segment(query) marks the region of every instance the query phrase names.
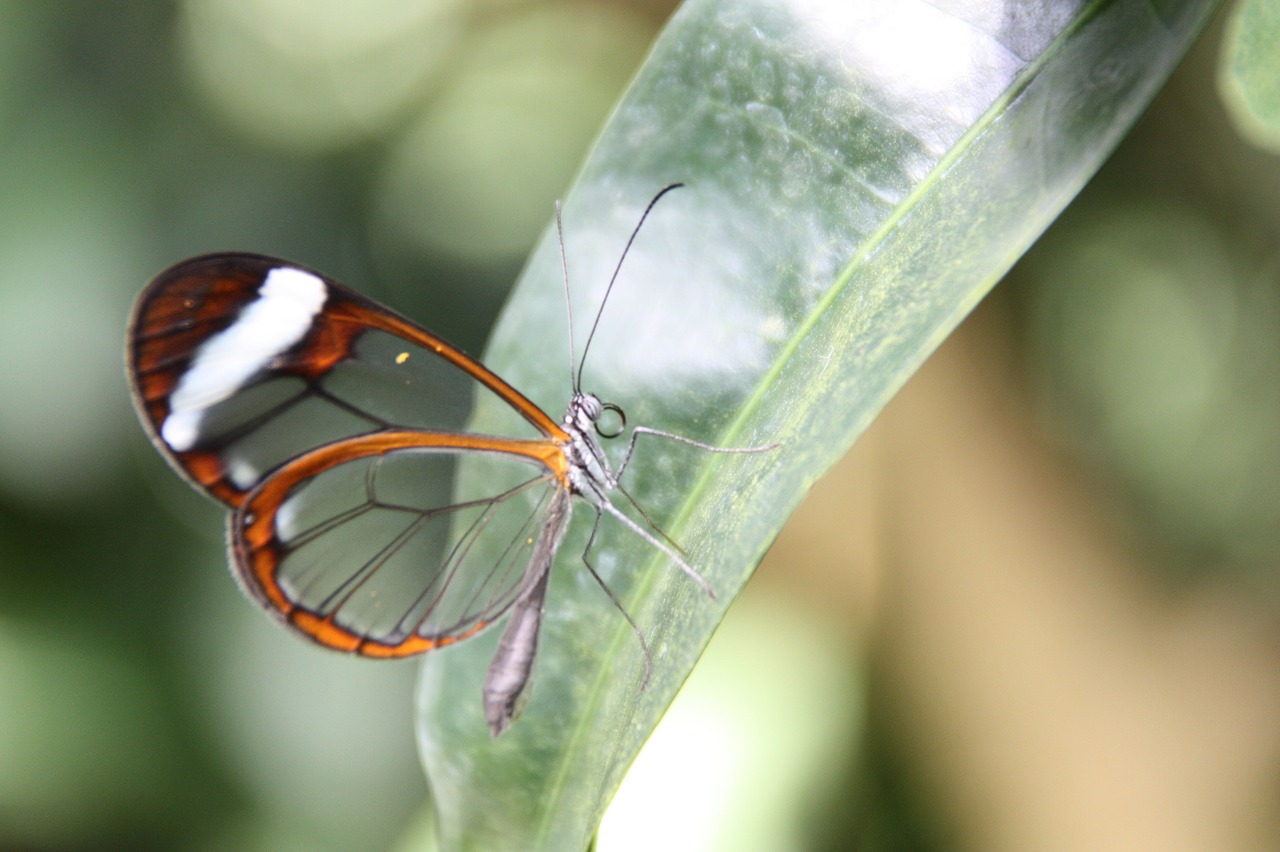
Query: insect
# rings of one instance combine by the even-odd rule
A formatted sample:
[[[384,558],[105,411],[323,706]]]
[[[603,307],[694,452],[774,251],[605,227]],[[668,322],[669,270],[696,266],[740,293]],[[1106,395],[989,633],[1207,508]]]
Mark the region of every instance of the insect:
[[[774,447],[718,448],[656,429],[634,427],[621,462],[613,467],[600,442],[625,432],[623,409],[581,389],[582,368],[599,322],[599,312],[574,367],[572,316],[569,323],[572,399],[559,423],[495,373],[433,333],[316,271],[286,261],[254,254],[226,253],[188,259],[157,275],[136,300],[128,332],[127,364],[135,407],[155,446],[181,475],[229,508],[230,565],[244,591],[285,626],[328,648],[378,658],[395,658],[431,651],[465,639],[509,616],[482,688],[486,720],[495,738],[509,726],[527,700],[550,569],[569,523],[574,497],[592,506],[596,519],[582,561],[640,638],[648,674],[651,660],[643,635],[590,563],[589,554],[604,514],[610,515],[663,553],[713,597],[710,586],[619,484],[641,435],[657,436],[713,452],[760,452]],[[463,428],[471,407],[483,407],[505,423],[499,433],[478,435]],[[602,301],[601,310],[646,216],[675,183],[653,197],[626,244]],[[560,207],[556,204],[566,302],[569,290]],[[639,523],[610,501],[618,493],[644,518]],[[601,428],[605,414],[621,423],[615,432]]]

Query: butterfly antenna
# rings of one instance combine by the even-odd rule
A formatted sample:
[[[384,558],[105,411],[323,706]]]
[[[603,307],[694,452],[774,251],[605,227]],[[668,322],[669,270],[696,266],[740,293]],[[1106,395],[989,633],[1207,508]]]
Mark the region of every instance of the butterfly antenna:
[[[562,206],[560,201],[556,200],[555,204],[556,224],[562,270],[563,284],[567,316],[569,352],[569,366],[571,385],[575,393],[580,391],[580,381],[581,371],[576,369],[576,360],[574,340],[573,319],[567,263],[567,254],[565,244],[562,217]]]
[[[635,240],[647,217],[659,200],[670,191],[685,185],[678,182],[664,187],[654,196],[645,209],[624,248],[607,287],[584,347],[582,359],[578,362],[576,378],[574,382],[575,389],[580,388],[582,372],[588,351],[597,329],[604,309],[628,252]]]

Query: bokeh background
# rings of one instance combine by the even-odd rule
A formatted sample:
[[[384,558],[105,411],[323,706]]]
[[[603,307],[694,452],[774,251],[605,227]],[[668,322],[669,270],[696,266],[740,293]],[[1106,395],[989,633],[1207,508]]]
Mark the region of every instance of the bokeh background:
[[[1217,83],[1224,28],[1218,21],[1095,181],[910,384],[792,520],[625,785],[601,832],[601,849],[1280,849],[1280,161],[1237,135]],[[412,665],[344,660],[288,637],[242,599],[225,567],[221,511],[170,474],[132,417],[122,367],[124,324],[132,297],[155,272],[188,255],[231,248],[283,255],[327,271],[478,353],[509,285],[608,112],[673,6],[666,2],[196,0],[83,4],[0,1],[0,849],[421,849],[429,832],[427,793],[411,739]]]

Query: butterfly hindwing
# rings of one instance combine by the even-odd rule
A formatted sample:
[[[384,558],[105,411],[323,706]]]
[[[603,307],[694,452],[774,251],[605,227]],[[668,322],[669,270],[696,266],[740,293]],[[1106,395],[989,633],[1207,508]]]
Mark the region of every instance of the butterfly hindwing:
[[[507,450],[488,452],[483,494],[461,500],[452,479],[460,457],[477,453],[473,445],[450,446],[449,436],[390,431],[326,445],[284,466],[251,494],[231,519],[231,538],[237,572],[247,591],[286,623],[325,645],[372,656],[404,656],[470,636],[506,611],[517,595],[543,513],[562,486],[552,471],[534,456],[516,454],[519,442],[499,442]]]

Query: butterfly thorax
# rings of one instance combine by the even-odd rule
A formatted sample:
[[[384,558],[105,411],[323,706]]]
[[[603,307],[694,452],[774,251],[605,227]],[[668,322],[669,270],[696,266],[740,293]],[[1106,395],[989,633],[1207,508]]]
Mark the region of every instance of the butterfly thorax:
[[[616,487],[617,481],[601,444],[597,427],[599,419],[607,407],[593,394],[576,392],[562,421],[562,427],[570,437],[565,449],[570,487],[573,492],[594,502]]]

